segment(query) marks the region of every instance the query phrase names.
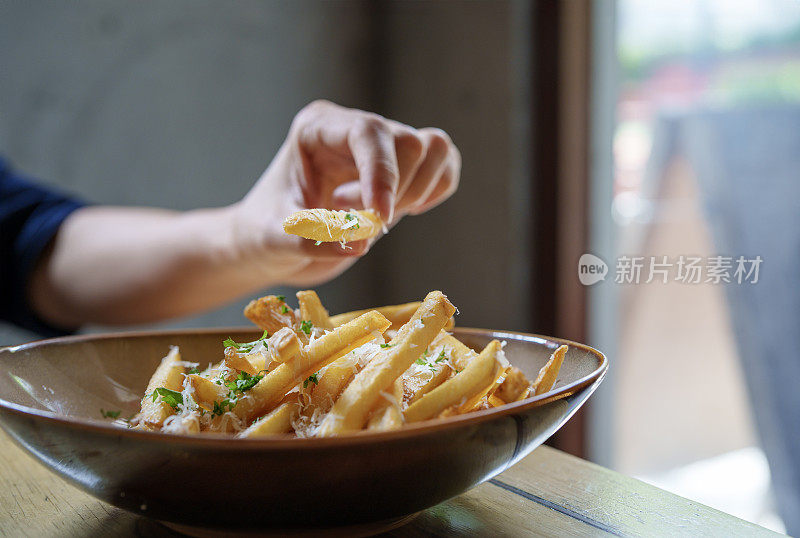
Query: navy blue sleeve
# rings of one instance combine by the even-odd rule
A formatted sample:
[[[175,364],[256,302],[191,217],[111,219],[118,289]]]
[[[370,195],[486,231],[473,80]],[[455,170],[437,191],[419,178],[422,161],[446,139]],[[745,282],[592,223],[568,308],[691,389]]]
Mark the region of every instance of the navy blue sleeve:
[[[42,187],[15,173],[4,160],[0,157],[0,319],[10,322],[44,336],[53,336],[64,334],[64,330],[50,325],[39,318],[31,308],[27,298],[28,281],[37,261],[69,214],[86,204],[58,192]]]

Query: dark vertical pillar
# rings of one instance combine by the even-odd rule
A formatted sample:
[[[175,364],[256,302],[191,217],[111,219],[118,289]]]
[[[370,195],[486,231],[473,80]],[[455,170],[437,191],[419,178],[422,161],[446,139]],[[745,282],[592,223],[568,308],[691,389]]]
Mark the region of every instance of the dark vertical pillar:
[[[586,289],[579,284],[576,272],[577,262],[581,254],[588,249],[588,206],[589,178],[588,169],[590,76],[590,25],[591,3],[582,1],[571,2],[548,0],[536,3],[532,13],[531,54],[532,86],[531,119],[532,126],[531,209],[531,315],[535,331],[581,341],[587,340]],[[550,441],[554,446],[578,456],[586,456],[586,412],[580,412]]]

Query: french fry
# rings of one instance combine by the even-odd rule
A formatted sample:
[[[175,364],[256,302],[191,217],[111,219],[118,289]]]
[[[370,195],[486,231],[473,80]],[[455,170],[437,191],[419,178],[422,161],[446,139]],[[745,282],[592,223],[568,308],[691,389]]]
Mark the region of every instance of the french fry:
[[[295,331],[288,327],[284,327],[272,335],[268,340],[268,347],[271,360],[277,363],[284,363],[289,361],[301,352],[302,345]]]
[[[434,371],[430,372],[430,376],[426,376],[426,372],[418,372],[407,377],[404,376],[404,390],[403,397],[405,402],[410,405],[435,388],[440,385],[449,378],[453,371],[447,364],[439,364],[435,366]]]
[[[328,365],[327,369],[320,377],[317,384],[314,388],[311,397],[311,405],[313,409],[319,409],[325,412],[329,411],[333,404],[350,381],[360,369],[359,361],[351,354],[347,354]]]
[[[397,331],[410,320],[411,317],[419,307],[421,303],[420,300],[403,304],[379,307],[374,309],[378,311],[391,321],[392,325],[389,330]],[[338,326],[359,316],[372,309],[366,309],[364,310],[352,311],[336,315],[329,317],[333,326]],[[455,325],[452,316],[448,321],[444,328],[446,330],[450,330]]]
[[[156,389],[163,388],[178,392],[183,390],[183,375],[185,371],[178,346],[172,346],[168,354],[164,357],[149,381],[145,394],[141,401],[141,410],[134,421],[149,427],[160,427],[166,418],[175,413],[175,409],[162,401],[159,396],[153,402],[153,394]]]
[[[193,388],[193,396],[197,404],[208,412],[214,411],[214,402],[221,402],[225,399],[228,392],[226,387],[215,383],[209,379],[196,374],[186,375],[187,381]]]
[[[406,422],[416,422],[432,418],[451,406],[460,405],[489,385],[498,363],[497,358],[497,353],[500,349],[500,343],[496,340],[492,340],[476,358],[470,362],[465,369],[424,396],[407,408],[404,414]]]
[[[458,406],[453,405],[443,410],[443,411],[431,418],[441,419],[459,415],[458,414]]]
[[[299,303],[300,316],[301,320],[306,320],[311,322],[313,326],[328,330],[333,328],[328,312],[322,304],[316,292],[312,290],[300,291],[296,293]]]
[[[225,365],[225,359],[217,363],[213,364],[202,373],[204,377],[210,378],[217,377],[220,373]]]
[[[454,355],[453,346],[444,346],[445,341],[450,335],[443,330],[437,336],[431,344],[424,364],[419,367],[412,365],[402,376],[404,387],[403,401],[408,406],[449,378],[453,374],[453,369],[450,365]]]
[[[255,353],[241,354],[236,352],[235,348],[231,347],[227,347],[224,352],[225,356],[224,363],[229,369],[243,371],[251,375],[255,375],[259,372],[269,369],[270,358],[266,358],[260,353]]]
[[[451,335],[449,334],[445,334],[440,341],[443,346],[450,349],[451,358],[450,362],[457,371],[465,369],[471,361],[475,359],[478,355],[476,352]]]
[[[200,433],[200,426],[197,412],[187,415],[175,416],[173,422],[163,427],[163,431],[168,432],[194,434]]]
[[[246,420],[269,410],[292,388],[315,372],[370,340],[387,329],[391,323],[376,311],[372,311],[322,336],[307,346],[301,353],[285,363],[280,364],[262,378],[232,410],[235,415],[241,419]]]
[[[294,393],[294,397],[289,399],[281,404],[268,414],[254,421],[248,428],[237,435],[238,437],[247,438],[255,438],[288,433],[293,431],[292,423],[298,417],[300,410],[300,404],[298,400],[299,393]]]
[[[537,378],[532,385],[534,394],[539,395],[551,390],[555,383],[566,353],[569,346],[563,345],[554,351],[547,363],[540,370]]]
[[[443,351],[449,359],[447,363],[434,363],[433,375],[426,375],[426,371],[404,374],[404,401],[410,405],[448,379],[453,373],[453,367],[458,371],[463,370],[478,354],[448,333],[443,330],[431,345],[431,356],[436,356]]]
[[[514,402],[524,391],[530,387],[531,383],[526,377],[521,370],[515,367],[511,367],[507,373],[503,382],[493,394],[505,402]]]
[[[239,439],[291,434],[297,437],[335,436],[361,430],[378,431],[394,430],[410,423],[496,408],[548,392],[554,387],[568,349],[566,345],[556,348],[532,384],[520,370],[510,366],[497,339],[492,341],[478,354],[444,329],[452,326],[455,308],[440,291],[431,292],[422,301],[330,316],[314,290],[298,291],[299,310],[292,310],[281,296],[266,296],[251,302],[245,309],[246,316],[266,332],[258,341],[240,344],[225,340],[224,359],[198,374],[187,374],[178,349],[173,347],[150,379],[140,412],[129,425],[141,430],[189,434],[208,432],[234,433]]]
[[[491,407],[499,407],[506,404],[506,402],[504,401],[499,397],[494,394],[488,396],[488,402]]]
[[[297,321],[293,310],[287,305],[283,299],[273,295],[269,295],[252,301],[245,307],[244,314],[249,320],[262,329],[267,331],[269,334],[273,334],[284,327],[293,327]]]
[[[392,324],[389,330],[397,330],[411,318],[421,304],[420,300],[399,305],[392,305],[374,308],[387,318]],[[372,309],[361,310],[353,311],[331,316],[330,320],[334,327],[347,322]]]
[[[514,401],[514,402],[518,402],[523,400],[529,397],[531,391],[531,387],[527,387],[527,388],[523,390],[520,394]]]
[[[322,436],[331,436],[363,428],[370,412],[380,397],[380,393],[390,387],[395,380],[402,375],[438,334],[455,311],[454,307],[440,291],[430,292],[408,323],[408,331],[401,330],[397,337],[354,378],[343,392],[321,424],[318,434]]]
[[[479,409],[483,403],[487,401],[487,395],[494,391],[499,386],[501,378],[506,371],[506,367],[498,362],[495,366],[495,369],[489,378],[490,382],[484,388],[468,398],[464,403],[458,406],[457,413],[460,414],[467,413]]]
[[[403,417],[400,405],[401,399],[403,395],[403,383],[400,377],[394,383],[391,394],[382,393],[383,401],[378,404],[367,424],[367,429],[375,431],[385,431],[400,428],[403,423]]]
[[[283,228],[286,233],[317,241],[326,242],[353,241],[367,239],[377,236],[383,228],[383,224],[378,216],[371,210],[338,211],[316,208],[295,212],[284,220]]]

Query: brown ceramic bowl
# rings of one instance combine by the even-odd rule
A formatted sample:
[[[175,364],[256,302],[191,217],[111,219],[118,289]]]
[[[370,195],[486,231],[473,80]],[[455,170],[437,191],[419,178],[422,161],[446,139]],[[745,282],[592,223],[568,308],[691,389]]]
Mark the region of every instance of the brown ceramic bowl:
[[[0,349],[0,424],[24,448],[47,467],[95,497],[126,510],[163,521],[183,530],[213,529],[231,531],[320,531],[334,528],[363,533],[396,525],[411,515],[461,493],[507,469],[548,438],[583,404],[600,382],[608,366],[604,354],[581,344],[521,333],[457,328],[454,335],[476,349],[495,338],[507,341],[506,355],[532,379],[558,344],[566,343],[570,346],[554,391],[512,405],[453,418],[424,422],[394,432],[355,434],[338,438],[241,440],[216,436],[180,436],[123,429],[102,418],[100,409],[122,410],[122,417],[134,415],[151,373],[171,345],[179,345],[184,359],[203,364],[221,359],[221,342],[227,335],[244,342],[258,337],[250,330],[192,330],[67,337]]]

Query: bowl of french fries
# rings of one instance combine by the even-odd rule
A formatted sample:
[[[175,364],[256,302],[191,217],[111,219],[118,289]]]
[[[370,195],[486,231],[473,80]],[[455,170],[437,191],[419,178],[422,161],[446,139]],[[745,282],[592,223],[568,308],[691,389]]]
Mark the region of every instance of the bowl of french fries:
[[[602,380],[608,364],[602,353],[578,343],[514,332],[454,327],[455,308],[444,294],[436,290],[417,302],[330,315],[314,291],[297,292],[298,308],[279,295],[253,300],[244,311],[254,328],[163,331],[58,338],[0,350],[0,424],[17,442],[50,469],[101,500],[190,533],[245,531],[368,534],[400,525],[415,514],[463,492],[513,465],[556,431],[581,406]]]

